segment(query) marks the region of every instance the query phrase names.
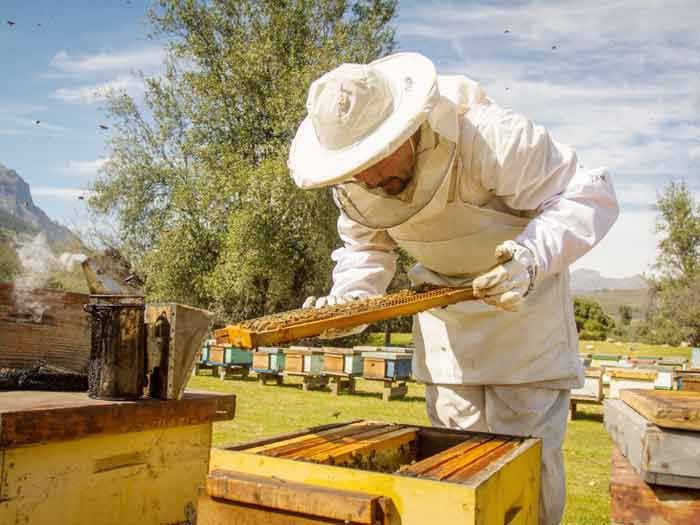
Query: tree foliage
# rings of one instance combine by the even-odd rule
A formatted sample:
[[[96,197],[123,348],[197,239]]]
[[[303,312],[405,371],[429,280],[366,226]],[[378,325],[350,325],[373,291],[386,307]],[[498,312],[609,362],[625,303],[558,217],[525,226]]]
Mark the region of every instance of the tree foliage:
[[[306,295],[326,293],[330,283],[330,253],[338,239],[335,230],[336,210],[327,191],[302,192],[293,185],[286,168],[288,146],[305,112],[306,91],[312,80],[343,62],[366,62],[389,53],[394,48],[394,32],[388,25],[395,12],[396,0],[207,0],[161,0],[149,15],[155,35],[168,41],[168,54],[161,77],[144,79],[147,89],[142,105],[124,94],[113,93],[106,107],[117,131],[110,143],[110,154],[90,203],[95,212],[112,215],[119,224],[123,250],[146,278],[146,290],[152,298],[175,300],[214,309],[227,319],[238,319],[300,305]]]
[[[0,282],[12,282],[16,276],[21,270],[21,266],[19,260],[15,251],[9,243],[3,242],[4,240],[0,233]]]
[[[641,334],[647,342],[677,344],[683,341],[687,341],[694,345],[700,345],[700,207],[687,185],[683,182],[670,184],[657,198],[657,217],[656,232],[662,235],[658,248],[656,268],[659,272],[653,283],[653,301]]]
[[[656,209],[658,214],[655,228],[656,232],[664,236],[658,244],[659,252],[656,267],[661,273],[663,278],[677,281],[692,280],[700,269],[700,206],[695,201],[692,193],[685,183],[672,183],[657,197]]]
[[[625,326],[630,326],[632,320],[633,314],[633,307],[629,305],[623,304],[619,306],[619,312],[621,324]]]
[[[594,340],[605,340],[615,327],[614,320],[608,315],[604,311],[599,303],[587,299],[575,298],[574,303],[574,312],[576,325],[581,339]]]

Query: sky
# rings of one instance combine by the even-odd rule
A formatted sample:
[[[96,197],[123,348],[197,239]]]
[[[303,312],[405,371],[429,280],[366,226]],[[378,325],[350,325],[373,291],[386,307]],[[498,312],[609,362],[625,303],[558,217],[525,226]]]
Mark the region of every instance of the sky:
[[[399,50],[420,52],[433,59],[440,74],[463,74],[481,83],[492,100],[545,126],[557,141],[573,145],[584,168],[609,167],[621,206],[621,217],[601,244],[572,266],[591,268],[613,278],[648,272],[655,257],[657,238],[653,233],[656,194],[673,181],[685,181],[700,200],[700,4],[697,0],[541,1],[403,0],[394,22]],[[149,38],[149,27],[145,15],[149,3],[141,0],[49,1],[3,0],[0,4],[0,163],[16,171],[30,184],[35,202],[53,219],[79,230],[88,221],[83,196],[108,153],[105,142],[112,130],[99,128],[107,123],[101,97],[110,88],[124,89],[138,99],[144,91],[137,71],[153,77],[161,70],[164,42]]]

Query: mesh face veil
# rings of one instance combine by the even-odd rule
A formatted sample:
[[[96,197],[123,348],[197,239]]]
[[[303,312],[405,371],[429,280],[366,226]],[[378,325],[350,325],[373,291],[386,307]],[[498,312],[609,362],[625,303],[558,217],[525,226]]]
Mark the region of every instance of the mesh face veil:
[[[414,174],[402,192],[395,195],[390,195],[380,187],[370,189],[364,183],[354,180],[350,180],[333,187],[334,200],[340,209],[351,219],[371,229],[386,229],[399,226],[417,214],[431,201],[449,173],[455,158],[456,147],[454,143],[439,137],[426,123],[421,129],[420,150],[416,151],[412,139],[411,146],[415,156]]]

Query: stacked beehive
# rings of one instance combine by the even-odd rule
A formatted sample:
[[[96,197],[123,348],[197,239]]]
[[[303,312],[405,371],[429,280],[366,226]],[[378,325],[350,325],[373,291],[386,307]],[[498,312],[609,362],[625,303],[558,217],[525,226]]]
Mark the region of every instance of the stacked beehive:
[[[700,393],[684,391],[621,390],[619,399],[607,399],[604,404],[604,416],[606,428],[616,445],[612,463],[611,478],[611,517],[614,524],[666,525],[685,523],[696,523],[700,514]]]
[[[443,523],[482,524],[499,523],[535,525],[538,521],[538,506],[540,459],[540,442],[536,439],[505,436],[377,422],[358,421],[327,426],[224,449],[212,449],[209,475],[206,488],[199,500],[198,523],[205,525],[236,523],[275,525],[338,523],[375,525]]]

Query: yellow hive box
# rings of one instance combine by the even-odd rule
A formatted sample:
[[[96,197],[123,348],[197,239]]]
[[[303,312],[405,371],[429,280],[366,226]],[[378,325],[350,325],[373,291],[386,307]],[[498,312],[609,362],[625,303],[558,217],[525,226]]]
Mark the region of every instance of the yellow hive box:
[[[240,446],[212,450],[207,484],[199,499],[198,525],[216,525],[228,523],[278,525],[297,525],[339,523],[375,525],[478,524],[537,525],[540,476],[540,440],[379,422],[358,421],[320,427]]]
[[[84,392],[0,392],[0,524],[63,525],[114,525],[131,524],[150,525],[195,523],[198,488],[206,482],[212,434],[212,422],[231,419],[234,412],[235,396],[188,392],[179,400],[105,401],[89,399]]]

